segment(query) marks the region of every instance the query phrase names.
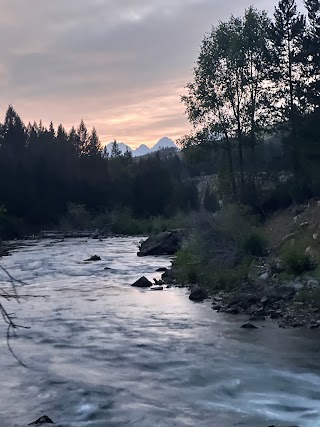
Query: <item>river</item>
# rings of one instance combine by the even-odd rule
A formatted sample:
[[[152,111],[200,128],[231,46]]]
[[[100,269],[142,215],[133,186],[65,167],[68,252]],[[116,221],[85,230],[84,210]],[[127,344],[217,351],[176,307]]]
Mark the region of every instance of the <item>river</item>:
[[[12,347],[29,369],[19,366],[6,347],[4,325],[0,323],[0,416],[6,421],[6,427],[23,426],[45,414],[52,418],[58,427],[187,427],[229,427],[233,426],[264,427],[270,425],[312,427],[320,426],[320,331],[282,330],[273,323],[267,323],[256,330],[241,330],[240,326],[244,319],[215,313],[208,302],[199,305],[188,300],[186,289],[170,288],[160,292],[133,288],[129,285],[143,275],[149,278],[160,278],[155,269],[171,265],[168,257],[136,257],[138,238],[111,238],[103,241],[78,239],[55,242],[44,241],[26,243],[0,262],[16,277],[28,284],[19,286],[19,293],[25,297],[19,305],[14,302],[6,303],[10,311],[15,311],[19,323],[31,328],[19,330],[18,336],[12,340]],[[87,263],[83,260],[95,254],[101,256],[101,262]]]

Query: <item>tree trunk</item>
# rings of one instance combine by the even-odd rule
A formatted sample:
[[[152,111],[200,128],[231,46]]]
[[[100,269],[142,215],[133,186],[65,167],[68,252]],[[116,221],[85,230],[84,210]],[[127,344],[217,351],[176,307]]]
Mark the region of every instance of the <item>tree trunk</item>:
[[[233,196],[236,201],[237,198],[237,192],[235,176],[234,172],[234,168],[233,163],[231,146],[230,141],[228,137],[226,137],[226,147],[228,160],[230,177],[231,181],[232,190]]]

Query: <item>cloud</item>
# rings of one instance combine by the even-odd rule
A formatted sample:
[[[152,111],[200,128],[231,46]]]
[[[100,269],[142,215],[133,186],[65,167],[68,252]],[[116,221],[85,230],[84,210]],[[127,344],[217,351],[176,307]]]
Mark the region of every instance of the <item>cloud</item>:
[[[8,103],[12,103],[25,121],[42,118],[46,124],[52,119],[56,125],[61,122],[67,127],[78,123],[82,117],[90,126],[95,125],[104,143],[116,138],[135,145],[142,143],[152,144],[164,134],[176,139],[188,131],[189,126],[184,116],[180,98],[184,86],[191,78],[191,71],[203,35],[214,24],[229,17],[231,13],[238,14],[251,4],[252,0],[226,0],[29,0],[0,0],[1,13],[0,20],[0,70],[1,110],[3,114]],[[254,2],[255,7],[272,7],[276,2],[268,0],[259,0]]]

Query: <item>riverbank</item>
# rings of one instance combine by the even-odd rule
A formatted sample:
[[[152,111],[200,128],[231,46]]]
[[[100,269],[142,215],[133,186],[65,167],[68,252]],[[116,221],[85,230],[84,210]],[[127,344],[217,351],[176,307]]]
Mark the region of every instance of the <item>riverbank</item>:
[[[234,315],[245,314],[250,322],[261,322],[266,319],[271,319],[284,328],[290,327],[316,329],[320,327],[320,241],[319,237],[320,223],[320,203],[311,199],[308,204],[291,207],[275,214],[262,224],[253,228],[250,224],[247,215],[242,216],[233,208],[231,215],[227,218],[228,211],[219,213],[217,217],[207,217],[191,231],[176,259],[172,270],[164,274],[163,281],[186,286],[196,283],[204,289],[213,301],[212,306],[214,310]],[[253,256],[253,249],[263,255]],[[248,246],[251,252],[244,250]]]
[[[195,299],[196,304],[206,299],[212,300],[212,309],[218,312],[225,313],[233,316],[242,315],[248,316],[248,321],[258,326],[267,320],[271,320],[277,323],[282,328],[301,328],[316,329],[320,328],[320,307],[317,300],[320,296],[320,284],[314,277],[298,277],[289,281],[276,280],[276,279],[257,282],[249,281],[244,281],[235,288],[227,290],[216,291],[204,288],[199,297]],[[193,289],[194,285],[183,284],[179,283],[175,277],[174,270],[171,269],[163,274],[162,279],[165,284]]]

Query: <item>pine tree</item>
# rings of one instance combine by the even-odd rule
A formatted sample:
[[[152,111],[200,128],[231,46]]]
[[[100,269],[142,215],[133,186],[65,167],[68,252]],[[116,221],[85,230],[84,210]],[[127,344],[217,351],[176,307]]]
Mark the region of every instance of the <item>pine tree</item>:
[[[122,154],[120,148],[119,150],[119,146],[116,140],[115,139],[112,145],[110,157],[112,158],[116,158],[121,156]]]
[[[89,143],[88,143],[86,155],[91,158],[100,157],[101,157],[102,151],[102,147],[96,130],[95,127],[92,130],[92,131],[89,138]]]
[[[320,0],[305,0],[305,4],[308,14],[308,20],[307,35],[305,38],[304,52],[305,50],[305,65],[306,73],[309,84],[307,90],[307,97],[308,101],[311,105],[311,108],[315,108],[320,106]]]
[[[27,138],[27,134],[26,129],[21,119],[12,106],[9,107],[6,113],[5,120],[3,127],[3,135],[2,146],[11,156],[21,160],[26,146]]]
[[[79,152],[80,156],[86,156],[88,151],[89,140],[89,136],[87,128],[83,120],[82,119],[77,130],[78,142]]]
[[[60,144],[65,144],[68,140],[68,136],[65,130],[65,129],[61,123],[58,127],[56,139],[56,142]]]
[[[272,28],[272,56],[273,62],[272,73],[272,77],[275,83],[275,93],[273,93],[277,110],[281,112],[280,119],[283,122],[288,124],[290,140],[290,148],[293,166],[296,178],[301,174],[301,166],[300,151],[298,141],[298,127],[304,107],[301,96],[303,92],[303,80],[301,59],[303,50],[303,39],[305,31],[305,19],[302,14],[298,13],[295,0],[280,0],[278,5],[275,9],[274,18],[274,22]]]
[[[128,147],[127,146],[125,153],[123,155],[123,159],[125,164],[128,165],[132,163],[133,155],[132,156],[132,151],[129,151]]]
[[[54,126],[52,121],[51,120],[49,127],[49,132],[52,140],[53,142],[56,136]]]

